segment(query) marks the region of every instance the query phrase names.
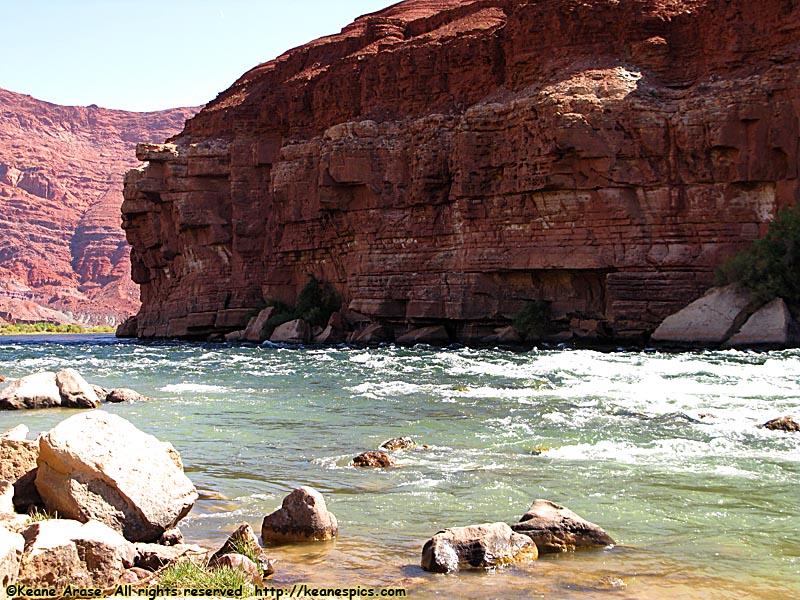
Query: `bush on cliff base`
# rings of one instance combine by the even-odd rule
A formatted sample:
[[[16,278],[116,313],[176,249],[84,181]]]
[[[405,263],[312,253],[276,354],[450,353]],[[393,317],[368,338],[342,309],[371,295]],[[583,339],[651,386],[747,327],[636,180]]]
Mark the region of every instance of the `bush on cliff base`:
[[[771,225],[765,237],[755,241],[749,249],[740,253],[729,260],[716,271],[715,284],[720,285],[738,283],[751,290],[760,301],[768,301],[775,297],[781,297],[793,308],[800,306],[800,208],[796,207],[782,210]]]
[[[535,300],[526,302],[523,308],[515,316],[512,323],[515,329],[521,334],[527,336],[540,337],[550,333],[551,326],[552,314],[550,303],[544,300]]]
[[[341,301],[337,293],[329,283],[320,281],[313,275],[309,275],[309,280],[299,294],[296,305],[292,307],[282,302],[275,300],[268,301],[267,305],[275,307],[275,313],[267,322],[265,328],[270,332],[280,325],[295,319],[303,319],[312,327],[318,326],[325,327],[332,313],[340,309]]]

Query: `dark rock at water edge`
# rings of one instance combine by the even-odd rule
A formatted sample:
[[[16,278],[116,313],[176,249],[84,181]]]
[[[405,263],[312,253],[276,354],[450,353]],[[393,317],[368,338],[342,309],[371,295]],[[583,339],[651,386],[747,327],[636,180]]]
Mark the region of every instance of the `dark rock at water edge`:
[[[526,514],[522,516],[519,522],[510,526],[514,531],[528,536],[535,542],[541,554],[566,552],[575,550],[579,548],[611,546],[617,544],[602,528],[584,519],[565,507],[550,501],[540,499],[533,502]]]
[[[529,537],[516,533],[506,523],[495,523],[472,526],[449,528],[436,534],[423,545],[421,565],[424,570],[441,573],[450,573],[465,569],[492,569],[527,560],[535,560],[538,556],[537,546]]]

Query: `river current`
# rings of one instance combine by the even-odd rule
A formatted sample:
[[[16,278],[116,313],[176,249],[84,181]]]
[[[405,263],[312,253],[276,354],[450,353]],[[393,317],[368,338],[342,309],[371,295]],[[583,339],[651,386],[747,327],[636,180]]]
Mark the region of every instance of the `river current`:
[[[270,548],[279,561],[272,584],[282,586],[300,582],[329,587],[406,587],[409,598],[692,598],[769,599],[800,598],[800,434],[763,430],[756,425],[790,413],[800,417],[800,350],[764,353],[730,351],[675,354],[638,351],[538,350],[522,353],[493,350],[412,348],[308,349],[119,341],[107,336],[65,337],[0,337],[0,374],[10,377],[74,366],[88,380],[108,388],[129,387],[155,399],[151,402],[103,406],[179,449],[187,472],[202,496],[180,527],[188,541],[218,547],[240,522],[249,522],[258,533],[263,516],[278,508],[283,497],[300,484],[321,490],[341,526],[337,542]],[[535,562],[491,573],[427,574],[419,566],[422,543],[442,528],[490,522],[516,522],[537,497],[559,502],[604,528],[618,543],[618,547],[544,557]],[[354,456],[403,434],[428,447],[395,454],[397,468],[361,471],[348,465]],[[59,409],[0,413],[0,428],[26,423],[34,436],[75,412]]]

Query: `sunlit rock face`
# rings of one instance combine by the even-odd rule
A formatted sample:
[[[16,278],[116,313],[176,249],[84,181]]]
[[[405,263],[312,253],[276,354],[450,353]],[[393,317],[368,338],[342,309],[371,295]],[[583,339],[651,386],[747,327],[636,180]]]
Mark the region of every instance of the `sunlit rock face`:
[[[496,332],[530,300],[548,300],[559,328],[579,336],[624,338],[646,335],[665,317],[699,296],[710,285],[715,267],[759,236],[778,209],[797,201],[800,13],[785,1],[554,0],[408,1],[358,19],[339,34],[309,43],[248,72],[197,115],[168,146],[141,146],[138,158],[149,162],[126,177],[123,226],[133,249],[132,279],[141,285],[143,304],[135,327],[141,337],[199,337],[242,329],[268,298],[292,303],[310,274],[335,286],[350,309],[389,326],[396,336],[423,326],[445,324],[454,341],[471,342]]]
[[[100,108],[59,106],[0,88],[0,319],[17,322],[23,321],[83,322],[93,324],[112,324],[137,311],[139,307],[139,291],[130,278],[130,248],[121,229],[122,179],[125,171],[138,164],[133,153],[137,142],[161,142],[181,129],[187,118],[196,112],[196,107],[145,113],[138,113]]]

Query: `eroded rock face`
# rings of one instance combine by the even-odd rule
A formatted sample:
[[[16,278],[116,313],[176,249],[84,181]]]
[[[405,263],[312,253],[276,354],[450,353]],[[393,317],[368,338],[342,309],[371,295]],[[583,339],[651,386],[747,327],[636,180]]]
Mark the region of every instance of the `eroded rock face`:
[[[118,533],[102,523],[91,521],[85,523],[64,519],[55,519],[31,524],[21,533],[26,542],[20,564],[19,583],[38,588],[50,587],[62,590],[67,584],[77,587],[107,587],[114,584],[124,572],[134,564],[135,554],[134,546]]]
[[[57,512],[63,517],[80,521],[96,520],[108,525],[132,541],[155,541],[189,512],[198,496],[195,488],[183,472],[180,456],[172,446],[140,431],[125,419],[98,410],[78,415],[65,420],[41,437],[36,486],[48,510]]]
[[[397,330],[447,323],[457,342],[478,342],[507,324],[528,300],[547,300],[561,329],[592,322],[603,336],[626,337],[652,332],[661,320],[701,295],[710,284],[714,267],[758,237],[777,209],[798,198],[798,57],[795,49],[800,13],[784,0],[740,0],[551,2],[410,0],[360,18],[337,35],[318,40],[253,69],[199,113],[169,146],[144,149],[139,156],[150,163],[126,176],[123,226],[133,249],[133,279],[141,285],[143,305],[136,325],[139,336],[201,337],[245,328],[247,321],[231,322],[232,310],[254,311],[266,298],[293,303],[310,273],[333,284],[348,307]]]
[[[422,568],[427,571],[446,573],[454,572],[463,569],[490,569],[504,566],[525,560],[535,560],[538,556],[537,546],[529,537],[516,533],[505,523],[493,523],[474,526],[449,528],[436,534],[423,545],[421,564]]]
[[[567,552],[581,548],[610,546],[616,543],[601,527],[584,519],[565,507],[549,501],[540,499],[535,501],[519,522],[510,526],[514,531],[525,535],[534,541],[540,554]]]
[[[24,511],[31,505],[40,503],[41,499],[35,486],[35,481],[39,451],[38,441],[8,438],[0,436],[0,480],[10,481],[14,486],[14,494],[13,498],[14,504],[19,510]]]
[[[263,542],[301,542],[330,540],[338,536],[338,522],[335,516],[328,510],[323,496],[313,488],[306,486],[301,486],[284,498],[281,508],[267,516],[263,520],[261,533]]]
[[[97,107],[65,107],[0,89],[0,313],[7,313],[8,320],[70,322],[75,319],[96,324],[115,323],[139,309],[139,292],[130,278],[130,250],[119,227],[119,212],[122,201],[122,175],[137,163],[133,154],[137,142],[161,142],[178,132],[187,118],[198,110],[193,108],[144,113],[109,110]]]

